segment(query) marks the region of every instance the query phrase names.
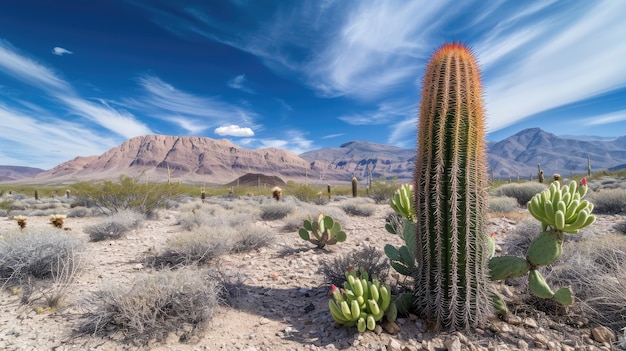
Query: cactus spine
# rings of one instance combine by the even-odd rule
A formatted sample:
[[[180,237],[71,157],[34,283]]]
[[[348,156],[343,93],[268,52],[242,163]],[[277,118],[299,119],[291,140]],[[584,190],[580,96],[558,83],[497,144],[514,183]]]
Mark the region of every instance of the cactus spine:
[[[489,273],[487,269],[488,251],[487,236],[484,232],[484,221],[487,205],[486,189],[488,185],[485,137],[485,126],[480,78],[477,64],[470,50],[461,44],[454,43],[444,45],[434,53],[427,67],[423,86],[418,131],[418,144],[415,179],[416,188],[415,207],[417,217],[416,244],[416,257],[418,265],[415,293],[417,310],[428,320],[434,322],[435,329],[467,329],[482,324],[491,313]]]
[[[356,176],[353,176],[352,181],[351,179],[352,185],[352,195],[353,197],[357,197],[357,184],[358,182]]]

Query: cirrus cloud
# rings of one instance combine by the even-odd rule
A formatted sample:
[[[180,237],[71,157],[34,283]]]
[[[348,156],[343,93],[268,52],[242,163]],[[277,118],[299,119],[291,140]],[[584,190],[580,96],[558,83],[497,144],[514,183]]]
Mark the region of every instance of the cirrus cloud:
[[[246,127],[242,127],[235,125],[229,125],[227,126],[221,126],[215,129],[214,133],[222,136],[226,136],[247,137],[254,136],[254,131],[250,128]]]
[[[52,49],[52,53],[55,55],[62,56],[68,54],[73,54],[73,52],[61,47],[55,47]]]

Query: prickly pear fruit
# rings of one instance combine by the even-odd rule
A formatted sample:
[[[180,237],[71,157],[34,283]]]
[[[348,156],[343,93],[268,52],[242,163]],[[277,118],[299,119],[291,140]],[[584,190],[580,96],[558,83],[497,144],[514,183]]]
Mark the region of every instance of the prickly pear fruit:
[[[532,241],[527,251],[527,260],[535,267],[544,266],[552,263],[558,259],[562,252],[563,235],[561,232],[543,231],[539,236]]]
[[[513,278],[521,276],[525,274],[530,268],[526,260],[513,256],[500,256],[494,257],[489,261],[489,267],[491,276],[491,280],[495,281],[507,278]]]
[[[570,289],[566,287],[562,287],[564,288],[561,288],[554,294],[553,298],[560,303],[566,306],[573,304],[573,297]]]
[[[529,273],[529,287],[531,292],[536,296],[542,298],[552,298],[554,295],[554,293],[548,285],[541,273],[535,269],[531,269]]]

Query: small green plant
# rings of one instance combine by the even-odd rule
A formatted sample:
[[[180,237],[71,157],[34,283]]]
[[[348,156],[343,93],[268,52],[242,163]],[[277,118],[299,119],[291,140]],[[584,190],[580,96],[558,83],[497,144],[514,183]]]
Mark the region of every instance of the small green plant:
[[[390,201],[390,205],[393,210],[404,219],[404,225],[402,229],[402,233],[398,233],[397,228],[390,223],[385,224],[385,228],[389,233],[402,235],[405,245],[397,248],[390,244],[385,245],[384,251],[391,263],[391,266],[399,273],[406,276],[412,276],[416,269],[414,251],[415,253],[415,226],[416,218],[413,206],[413,187],[408,184],[404,184],[397,189]]]
[[[346,233],[342,230],[341,225],[338,221],[336,221],[330,216],[325,215],[322,213],[318,215],[317,221],[310,218],[309,216],[303,223],[303,227],[299,229],[298,233],[301,238],[315,244],[319,249],[323,248],[327,245],[332,245],[346,240]]]
[[[390,200],[393,195],[398,188],[398,184],[396,183],[396,179],[386,179],[383,175],[379,178],[374,180],[368,190],[368,196],[373,199],[377,203],[383,203]]]
[[[537,268],[551,264],[561,256],[564,233],[577,234],[579,230],[592,224],[595,220],[595,215],[591,214],[594,205],[583,199],[587,191],[586,179],[581,180],[582,187],[578,187],[574,180],[567,186],[561,187],[559,181],[554,181],[549,188],[534,196],[527,204],[528,210],[534,218],[541,222],[542,232],[529,245],[525,259],[514,256],[506,256],[492,257],[489,263],[491,279],[495,281],[507,278],[519,277],[528,273],[529,286],[531,293],[540,298],[552,298],[564,305],[569,305],[573,303],[572,292],[567,286],[553,292]]]
[[[350,269],[345,273],[346,279],[343,285],[343,291],[333,285],[331,287],[332,298],[328,302],[332,318],[339,324],[350,326],[357,326],[358,332],[363,332],[366,330],[374,330],[377,322],[386,316],[388,320],[395,320],[397,314],[396,305],[391,303],[391,294],[389,286],[383,285],[375,278],[370,281],[368,273],[362,269],[358,277],[354,269]]]

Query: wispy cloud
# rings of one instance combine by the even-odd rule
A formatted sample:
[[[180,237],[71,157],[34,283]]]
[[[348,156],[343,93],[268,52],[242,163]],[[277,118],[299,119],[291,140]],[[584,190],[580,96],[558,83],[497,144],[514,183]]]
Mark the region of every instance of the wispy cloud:
[[[565,13],[554,11],[550,22],[541,22],[537,28],[541,30],[526,41],[527,50],[525,55],[508,56],[507,71],[490,77],[486,82],[486,96],[488,116],[488,127],[490,131],[498,130],[535,114],[574,102],[584,100],[626,86],[626,67],[623,63],[623,59],[626,55],[626,46],[617,44],[622,42],[626,27],[622,14],[626,12],[626,3],[617,1],[600,1],[586,4]],[[503,43],[511,39],[507,36],[501,36],[494,40]],[[527,22],[520,25],[530,27],[538,24],[533,22]]]
[[[68,84],[50,69],[40,64],[35,61],[20,54],[14,47],[4,40],[0,39],[0,70],[18,80],[47,89],[65,90],[70,88]]]
[[[57,165],[60,160],[65,161],[79,156],[78,152],[83,156],[97,155],[119,143],[117,140],[91,131],[79,123],[74,123],[57,119],[48,114],[42,114],[42,110],[33,111],[26,109],[17,109],[0,103],[0,128],[3,132],[0,141],[0,164],[25,165],[47,169]],[[37,115],[38,119],[31,117],[33,114]]]
[[[417,126],[417,120],[416,116],[399,121],[390,127],[391,131],[387,140],[387,143],[393,145],[401,147],[413,148],[416,146],[417,136],[416,138]]]
[[[345,133],[336,133],[338,134],[333,134],[322,136],[321,139],[330,139],[338,137],[345,135]]]
[[[415,115],[415,103],[408,102],[400,100],[387,100],[378,104],[377,109],[348,115],[338,116],[339,119],[351,125],[370,125],[385,124],[399,119],[403,119],[411,115]]]
[[[71,54],[73,54],[73,52],[61,47],[55,47],[52,49],[52,53],[55,55],[61,56]]]
[[[254,132],[251,128],[236,126],[238,125],[228,125],[226,126],[222,126],[215,129],[214,133],[223,136],[249,137],[254,136]]]
[[[582,124],[586,126],[594,126],[599,125],[610,124],[618,122],[626,121],[626,110],[622,110],[614,112],[600,115],[583,119]]]
[[[122,105],[129,109],[141,111],[147,115],[153,117],[173,123],[184,129],[189,133],[196,133],[203,130],[233,124],[243,126],[247,128],[258,128],[254,121],[258,118],[258,114],[243,106],[234,105],[224,101],[217,97],[203,97],[183,91],[165,82],[158,77],[149,75],[138,78],[139,85],[145,90],[146,94],[136,99],[129,99],[123,100]]]
[[[296,154],[300,154],[311,150],[315,148],[314,142],[308,139],[302,131],[292,129],[281,132],[281,136],[285,138],[249,138],[236,141],[237,143],[249,148],[255,149],[268,148],[277,148],[290,151]]]
[[[246,86],[246,76],[243,74],[241,74],[228,81],[227,84],[229,87],[235,89],[240,90],[247,93],[254,94],[255,94],[254,90],[251,89]]]

